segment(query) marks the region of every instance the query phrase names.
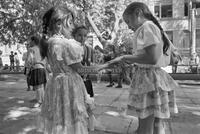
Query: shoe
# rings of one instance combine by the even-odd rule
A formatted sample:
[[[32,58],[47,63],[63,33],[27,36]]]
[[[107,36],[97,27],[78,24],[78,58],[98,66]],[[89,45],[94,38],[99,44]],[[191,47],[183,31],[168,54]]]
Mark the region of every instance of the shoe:
[[[115,84],[114,83],[110,83],[110,84],[105,87],[111,87]]]
[[[36,103],[37,101],[37,99],[33,99],[28,102],[32,103]]]
[[[35,103],[33,107],[35,108],[39,108],[40,107],[42,103],[36,103],[36,105]]]
[[[118,85],[114,88],[122,88],[122,85]]]

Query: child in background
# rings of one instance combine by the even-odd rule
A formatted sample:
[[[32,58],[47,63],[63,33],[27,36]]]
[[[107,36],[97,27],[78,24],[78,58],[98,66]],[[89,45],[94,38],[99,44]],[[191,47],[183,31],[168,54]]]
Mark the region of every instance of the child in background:
[[[14,60],[16,67],[16,68],[17,73],[20,69],[20,62],[19,57],[16,51],[14,54]]]
[[[93,49],[92,47],[87,45],[85,41],[87,40],[88,29],[84,26],[79,26],[81,27],[78,27],[74,30],[72,34],[74,37],[76,41],[80,42],[82,47],[83,47],[84,53],[83,51],[83,56],[82,65],[85,66],[90,66],[92,62],[93,58]],[[92,82],[89,76],[90,75],[84,74],[82,76],[87,92],[90,96],[91,97],[93,98],[94,96],[93,87]],[[89,106],[87,109],[89,117],[89,128],[90,130],[94,130],[94,123],[95,119],[93,111]]]
[[[90,66],[92,64],[93,60],[93,53],[94,51],[92,47],[87,44],[85,44],[87,39],[88,30],[85,26],[81,26],[77,28],[72,32],[74,33],[72,33],[76,41],[80,42],[82,47],[83,47],[84,53],[83,51],[83,56],[82,65],[85,66]],[[90,97],[94,97],[93,87],[92,85],[92,81],[90,80],[89,75],[85,74],[82,76],[86,87],[87,91],[90,96]]]
[[[116,58],[110,61],[106,66],[111,67],[115,64],[117,64],[120,62],[126,62],[134,65],[135,71],[132,77],[131,87],[129,91],[128,114],[134,115],[139,118],[139,126],[136,134],[165,134],[165,125],[163,119],[170,119],[170,112],[178,113],[175,96],[175,91],[178,87],[178,84],[172,79],[170,75],[160,68],[169,65],[169,61],[167,64],[166,61],[170,58],[169,49],[171,44],[167,37],[162,28],[156,19],[152,14],[147,6],[143,3],[138,2],[134,2],[128,5],[123,14],[123,17],[129,28],[135,31],[135,44],[137,48],[135,53],[131,55],[124,55]]]
[[[12,50],[10,56],[9,54],[10,62],[10,71],[14,71],[14,61],[15,63],[14,58],[14,54]]]

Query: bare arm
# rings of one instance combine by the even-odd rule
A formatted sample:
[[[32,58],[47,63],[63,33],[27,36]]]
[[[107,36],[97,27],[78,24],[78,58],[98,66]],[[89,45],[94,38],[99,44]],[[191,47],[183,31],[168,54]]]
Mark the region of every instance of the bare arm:
[[[145,48],[144,47],[145,53],[132,55],[127,55],[121,56],[115,59],[110,61],[110,64],[114,64],[118,62],[124,61],[130,63],[134,63],[149,64],[156,64],[158,60],[158,59],[160,56],[161,52],[157,51],[157,49],[156,45],[153,45],[149,46]]]
[[[102,68],[102,65],[92,66],[84,66],[79,62],[80,63],[76,63],[68,66],[70,66],[70,67],[81,75],[87,74],[91,74],[98,73],[99,69]]]

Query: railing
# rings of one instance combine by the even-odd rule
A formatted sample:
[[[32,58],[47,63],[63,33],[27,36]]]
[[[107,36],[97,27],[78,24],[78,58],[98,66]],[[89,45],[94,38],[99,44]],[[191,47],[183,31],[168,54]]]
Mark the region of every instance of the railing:
[[[172,69],[176,67],[177,67],[177,71],[178,70],[184,69],[186,70],[182,72],[178,72],[168,73],[176,80],[200,80],[200,66],[196,65],[175,65],[177,66],[173,66]],[[4,70],[2,70],[0,71],[0,75],[9,74],[23,74],[24,72],[24,66],[20,66],[19,69],[20,67],[19,71],[13,70],[15,71],[10,71],[10,66],[5,66],[8,67]],[[102,76],[104,80],[108,80],[108,76],[106,72],[102,74]],[[116,73],[112,75],[114,80],[118,78],[118,74]],[[96,80],[96,74],[94,74],[90,76],[94,80]],[[16,65],[14,68],[16,69]],[[180,68],[181,66],[181,69]]]
[[[0,70],[0,74],[23,74],[24,72],[24,66],[12,66],[14,67],[8,66],[2,66]]]
[[[178,74],[199,74],[200,72],[200,66],[196,64],[192,65],[173,65],[172,68],[172,73],[175,74],[173,73]]]

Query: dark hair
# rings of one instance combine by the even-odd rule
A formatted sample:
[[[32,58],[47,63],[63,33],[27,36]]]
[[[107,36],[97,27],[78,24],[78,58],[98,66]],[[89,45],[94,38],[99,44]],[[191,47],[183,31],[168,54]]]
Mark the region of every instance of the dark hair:
[[[79,31],[83,29],[88,31],[88,29],[84,26],[80,26],[76,28],[75,28],[72,33],[72,36],[75,37],[75,36]]]
[[[69,14],[71,15],[74,20],[75,17],[74,12],[73,12],[65,6],[56,6],[58,7],[53,7],[48,10],[44,15],[42,19],[43,21],[42,25],[43,27],[43,36],[40,42],[41,51],[41,55],[44,57],[47,57],[48,43],[46,37],[47,39],[46,35],[47,35],[49,31],[53,31],[54,29],[54,24],[57,22],[62,21],[65,16]]]
[[[36,36],[31,36],[31,41],[32,41],[36,44],[34,45],[39,45],[40,41],[40,38]]]
[[[123,16],[125,15],[129,15],[133,13],[135,13],[133,12],[137,9],[140,9],[143,13],[144,17],[148,19],[149,20],[150,20],[156,25],[157,25],[161,32],[163,41],[164,43],[163,49],[163,53],[167,55],[166,53],[170,45],[170,44],[165,34],[163,29],[156,18],[154,17],[148,7],[148,6],[143,3],[139,2],[135,2],[131,3],[130,5],[128,5],[123,14]]]

